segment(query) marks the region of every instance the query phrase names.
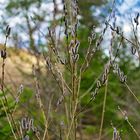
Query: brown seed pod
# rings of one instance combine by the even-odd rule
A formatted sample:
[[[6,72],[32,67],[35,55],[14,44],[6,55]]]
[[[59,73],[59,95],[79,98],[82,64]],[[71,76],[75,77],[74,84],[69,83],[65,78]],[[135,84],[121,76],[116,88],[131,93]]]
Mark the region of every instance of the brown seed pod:
[[[79,58],[79,54],[75,54],[77,55],[72,56],[72,59],[75,64],[77,62]]]
[[[26,136],[22,139],[25,140],[29,140],[30,138],[28,135],[24,135]]]
[[[10,35],[11,29],[9,25],[7,25],[6,30],[6,37],[8,37]]]
[[[21,127],[23,130],[26,129],[26,118],[22,118],[21,123]]]
[[[134,18],[134,21],[138,27],[139,24],[139,20],[138,22],[139,17],[139,13],[138,12],[136,18]]]
[[[104,73],[102,76],[101,82],[102,80],[102,84],[105,84],[107,77],[106,73],[105,75]]]
[[[131,47],[131,51],[134,56],[136,53],[136,48],[135,47]]]
[[[1,50],[1,56],[4,60],[5,58],[6,60],[7,54],[5,50]]]
[[[97,82],[97,88],[100,88],[101,87],[101,83],[99,79]]]
[[[46,59],[46,62],[48,70],[51,70],[52,66],[51,61],[50,63],[50,58],[48,56]]]
[[[118,26],[116,29],[116,33],[119,34],[120,33],[119,28]]]

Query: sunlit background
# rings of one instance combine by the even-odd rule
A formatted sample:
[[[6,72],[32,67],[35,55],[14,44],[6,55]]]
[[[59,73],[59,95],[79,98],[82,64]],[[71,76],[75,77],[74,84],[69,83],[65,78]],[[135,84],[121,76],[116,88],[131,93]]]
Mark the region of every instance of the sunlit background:
[[[140,1],[138,0],[116,0],[115,3],[115,11],[114,9],[116,16],[116,24],[121,27],[124,32],[125,36],[129,36],[132,30],[131,20],[133,21],[134,16],[139,12],[140,6]],[[27,30],[26,29],[22,29],[19,27],[22,22],[22,25],[25,26],[25,19],[23,16],[24,11],[20,11],[18,14],[18,10],[12,11],[17,15],[13,15],[8,13],[8,16],[5,8],[6,8],[9,1],[10,0],[1,0],[0,3],[0,17],[1,23],[0,27],[1,31],[4,30],[4,26],[8,25],[7,24],[11,26],[12,28],[13,33],[19,33],[20,31],[20,34],[18,34],[19,38],[21,39],[19,43],[20,45],[18,46],[27,47],[28,45],[28,39],[27,34],[26,36]],[[41,24],[39,28],[40,28],[40,31],[46,31],[47,33],[47,28],[49,24],[49,21],[53,19],[52,18],[53,4],[51,0],[44,0],[41,4],[39,12],[36,4],[31,6],[29,9],[30,13],[28,13],[31,19],[32,18],[34,17],[34,13],[44,12],[46,15],[45,14],[45,19]],[[109,8],[111,8],[113,0],[112,2],[111,0],[106,3],[106,4],[99,6],[93,5],[90,10],[91,10],[93,14],[93,18],[97,18],[100,23],[102,23],[109,15]],[[44,41],[42,38],[41,40],[39,39],[40,35],[41,34],[37,32],[33,35],[36,39],[36,43],[40,42],[40,41],[44,43]],[[62,11],[62,1],[60,0],[56,0],[57,5],[60,11],[61,9]],[[2,44],[3,42],[3,40],[1,36],[0,41]],[[13,43],[11,40],[10,44]],[[31,24],[35,24],[34,22]]]

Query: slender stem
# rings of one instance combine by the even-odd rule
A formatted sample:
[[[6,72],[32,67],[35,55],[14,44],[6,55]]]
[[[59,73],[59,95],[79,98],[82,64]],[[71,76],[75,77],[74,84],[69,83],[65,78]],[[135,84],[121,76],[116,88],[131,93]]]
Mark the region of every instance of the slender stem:
[[[129,125],[132,129],[138,138],[139,140],[140,138],[140,136],[136,130],[128,119],[126,120]]]
[[[77,102],[76,104],[77,96],[76,89],[77,85],[76,78],[77,77],[76,74],[77,76],[76,69],[76,65],[74,62],[72,69],[73,67],[72,74],[72,90],[73,96],[72,94],[73,98],[72,96],[73,108],[72,106],[73,110],[72,108],[73,116],[73,121],[72,119],[73,123],[73,128],[74,136],[74,140],[76,140],[76,125],[75,114],[77,107]]]
[[[2,73],[1,86],[1,90],[4,97],[5,98],[1,100],[3,100],[3,107],[5,108],[5,105],[6,104],[8,109],[8,113],[6,110],[7,113],[6,113],[8,121],[10,121],[10,123],[8,124],[12,125],[10,127],[12,126],[13,128],[12,123],[17,131],[18,136],[20,137],[20,134],[17,126],[14,119],[12,114],[10,110],[7,98],[5,94],[4,88],[5,82],[5,60],[7,56],[5,55],[7,55],[6,52],[7,48],[6,50],[7,39],[8,41],[8,37],[7,35],[5,41],[4,46],[3,53],[2,60],[3,58],[2,63],[2,71],[1,75]],[[4,105],[4,101],[6,103]],[[13,131],[12,129],[11,131]]]
[[[104,120],[105,111],[106,103],[107,93],[108,83],[108,79],[107,79],[105,88],[105,92],[104,96],[103,105],[102,113],[101,122],[99,136],[99,140],[101,140],[102,133]]]
[[[38,76],[36,72],[36,70],[37,69],[33,68],[34,74],[35,83],[36,91],[37,101],[38,101],[41,112],[42,113],[45,124],[45,128],[43,138],[43,140],[45,140],[46,136],[47,138],[47,140],[49,140],[48,127],[48,121],[46,116],[45,113],[44,107],[42,101],[40,92],[40,88]]]
[[[130,88],[126,82],[125,85],[130,92],[136,100],[139,105],[140,105],[140,101],[139,100],[134,93]]]
[[[5,112],[8,122],[10,126],[12,132],[15,139],[16,140],[17,140],[17,137],[14,131],[11,121],[5,106],[4,103],[3,99],[1,97],[0,99]]]
[[[66,140],[69,140],[69,136],[74,123],[75,119],[75,115],[77,107],[76,105],[74,108],[74,109],[71,120],[71,125],[70,123],[69,129],[67,135]],[[73,139],[75,140],[77,138]]]
[[[134,133],[135,133],[139,140],[140,140],[140,136],[134,127],[129,120],[127,114],[126,116],[126,112],[122,111],[122,110],[118,105],[118,108],[122,114],[129,125],[132,129]]]

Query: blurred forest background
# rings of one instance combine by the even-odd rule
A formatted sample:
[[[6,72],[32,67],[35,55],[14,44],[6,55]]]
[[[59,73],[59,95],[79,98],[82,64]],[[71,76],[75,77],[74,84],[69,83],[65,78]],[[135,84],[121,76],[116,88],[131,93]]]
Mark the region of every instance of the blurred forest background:
[[[76,110],[78,116],[76,130],[76,139],[81,140],[106,140],[110,139],[117,140],[135,140],[140,139],[140,94],[140,68],[139,63],[140,59],[139,24],[139,15],[135,10],[134,13],[130,10],[131,15],[127,14],[127,19],[121,13],[118,5],[120,1],[102,0],[78,0],[78,13],[77,17],[78,21],[77,30],[69,32],[74,21],[71,17],[71,2],[76,0],[6,0],[0,4],[1,10],[0,24],[1,38],[1,58],[0,62],[1,68],[0,72],[1,86],[0,99],[1,97],[0,108],[0,140],[15,140],[14,131],[17,136],[21,134],[20,139],[26,140],[30,139],[51,140],[66,140],[67,130],[70,124],[65,113],[65,105],[70,102],[69,98],[72,85],[71,80],[70,65],[66,65],[67,61],[67,52],[66,48],[70,45],[72,38],[77,38],[80,43],[78,53],[79,59],[76,66],[79,67],[90,58],[86,59],[86,52],[98,48],[91,58],[88,68],[82,73],[78,98],[78,106]],[[106,80],[104,85],[100,86],[99,78],[106,69],[106,64],[113,58],[116,63],[113,70],[109,72],[109,75]],[[14,132],[11,131],[11,127],[7,121],[8,117],[14,119],[12,126]],[[92,98],[92,93],[98,86],[100,89],[96,97]],[[29,129],[29,124],[34,122],[34,130]],[[11,31],[7,36],[7,24],[11,27]],[[2,57],[6,45],[7,58]],[[47,127],[46,138],[44,135],[46,128],[45,120],[47,120]],[[3,80],[3,62],[5,63],[4,72],[4,83]],[[127,28],[125,24],[130,27],[129,32],[125,32]],[[127,75],[127,81],[122,81],[122,77],[125,79]],[[53,64],[55,69],[50,71]],[[4,46],[5,39],[5,35],[7,40]],[[78,75],[81,72],[77,70]],[[66,89],[62,87],[67,85]],[[72,137],[67,139],[72,140]],[[67,15],[68,21],[66,20]]]

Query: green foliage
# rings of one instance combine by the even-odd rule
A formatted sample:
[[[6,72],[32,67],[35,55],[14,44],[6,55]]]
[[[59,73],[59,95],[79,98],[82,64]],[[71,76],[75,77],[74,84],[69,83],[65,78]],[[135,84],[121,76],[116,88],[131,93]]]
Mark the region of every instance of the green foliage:
[[[86,125],[85,132],[89,135],[90,133],[90,135],[94,133],[97,133],[97,128],[95,126],[91,125]]]

